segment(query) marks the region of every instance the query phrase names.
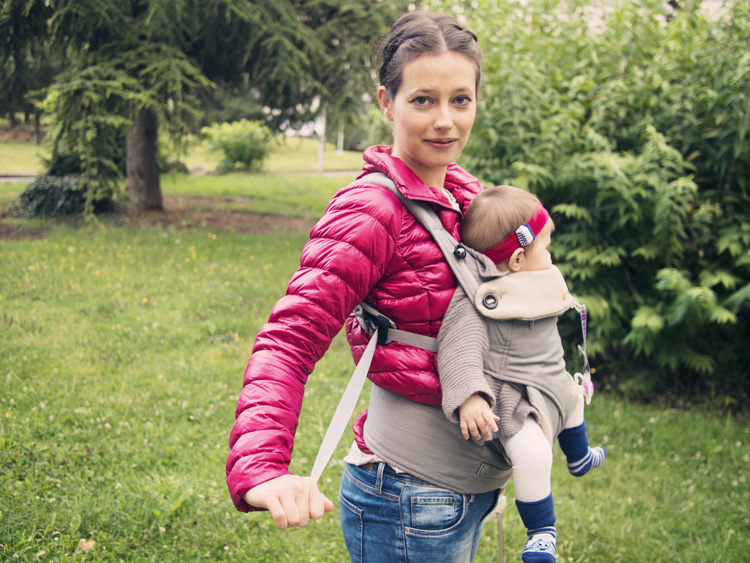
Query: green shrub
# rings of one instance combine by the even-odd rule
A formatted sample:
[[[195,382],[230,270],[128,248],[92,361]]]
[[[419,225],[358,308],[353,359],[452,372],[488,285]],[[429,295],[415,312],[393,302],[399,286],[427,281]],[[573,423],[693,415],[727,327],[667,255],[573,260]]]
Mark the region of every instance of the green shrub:
[[[19,201],[17,211],[19,215],[27,217],[67,217],[83,214],[88,204],[92,206],[94,213],[108,212],[114,210],[114,201],[110,194],[100,194],[95,187],[93,193],[89,193],[90,185],[75,176],[56,177],[52,176],[41,176],[26,187],[19,196]],[[89,203],[87,197],[91,199]]]
[[[55,177],[72,176],[78,176],[82,174],[84,170],[83,160],[79,154],[66,151],[54,152],[49,159],[44,161],[47,170],[46,175]]]
[[[235,170],[248,171],[259,171],[275,145],[275,137],[271,130],[263,123],[259,121],[249,121],[244,119],[236,122],[216,124],[210,127],[202,127],[201,132],[207,141],[209,148],[223,151],[225,159],[217,166],[217,173],[227,173]]]
[[[557,226],[552,251],[575,292],[590,307],[590,350],[602,376],[623,391],[645,397],[659,391],[685,396],[714,395],[729,405],[741,403],[750,391],[750,324],[747,319],[750,306],[750,98],[750,54],[750,9],[746,2],[728,3],[725,17],[711,20],[700,13],[700,2],[679,3],[685,7],[668,14],[660,1],[610,2],[591,13],[593,3],[580,0],[542,0],[519,7],[517,3],[480,1],[471,16],[485,49],[483,102],[462,164],[489,184],[512,183],[536,193],[551,210]],[[563,326],[574,342],[578,329]]]

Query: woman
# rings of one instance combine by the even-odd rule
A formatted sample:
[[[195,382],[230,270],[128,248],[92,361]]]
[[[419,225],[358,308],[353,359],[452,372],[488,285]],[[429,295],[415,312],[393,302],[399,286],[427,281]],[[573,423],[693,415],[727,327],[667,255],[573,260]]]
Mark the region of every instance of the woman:
[[[351,312],[363,299],[394,321],[399,329],[436,337],[456,282],[437,245],[392,192],[377,184],[356,182],[336,193],[301,254],[301,265],[257,337],[247,369],[230,440],[231,452],[227,463],[228,487],[239,510],[268,509],[278,529],[303,525],[333,509],[333,503],[321,493],[311,479],[291,474],[288,469],[306,379],[344,323],[355,360],[359,360],[368,339]],[[463,440],[459,430],[442,416],[440,388],[434,353],[394,342],[377,347],[368,378],[373,382],[370,407],[355,422],[355,439],[341,484],[340,506],[343,535],[353,561],[470,561],[476,553],[483,519],[490,513],[509,474],[501,453]],[[388,175],[406,197],[431,202],[447,230],[457,238],[461,217],[472,198],[482,189],[480,182],[453,163],[466,144],[475,118],[483,55],[475,37],[449,16],[413,12],[400,17],[381,46],[379,106],[393,125],[393,147],[369,147],[362,175],[377,171]]]

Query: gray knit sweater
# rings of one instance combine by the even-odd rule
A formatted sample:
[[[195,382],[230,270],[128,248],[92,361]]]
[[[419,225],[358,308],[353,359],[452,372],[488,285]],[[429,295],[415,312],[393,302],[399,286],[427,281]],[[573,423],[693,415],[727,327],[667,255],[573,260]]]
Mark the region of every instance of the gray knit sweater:
[[[558,269],[554,266],[548,270],[503,275],[483,256],[478,277],[485,282],[474,297],[478,306],[473,305],[462,288],[458,287],[446,313],[438,339],[438,369],[443,392],[442,407],[449,420],[458,423],[458,409],[472,394],[479,393],[485,398],[498,416],[499,437],[509,437],[517,433],[528,416],[533,416],[541,426],[551,443],[564,426],[565,420],[579,398],[570,392],[571,377],[566,370],[562,344],[557,328],[557,317],[576,304]],[[482,299],[487,292],[497,296],[499,305],[490,311],[482,309]]]

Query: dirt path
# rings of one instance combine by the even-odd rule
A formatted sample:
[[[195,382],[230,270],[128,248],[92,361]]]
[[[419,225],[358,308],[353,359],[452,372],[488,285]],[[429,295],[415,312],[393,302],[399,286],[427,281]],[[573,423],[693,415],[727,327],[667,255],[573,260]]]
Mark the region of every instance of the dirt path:
[[[167,197],[164,202],[166,211],[162,212],[126,213],[106,217],[105,221],[114,225],[173,228],[180,230],[186,230],[196,228],[210,228],[217,231],[230,231],[244,233],[258,233],[267,234],[309,231],[315,223],[308,219],[254,213],[250,210],[241,208],[243,202],[250,203],[241,198],[221,197],[185,197],[173,198]],[[21,226],[9,223],[0,219],[0,239],[37,239],[46,237],[50,229]],[[237,208],[239,202],[240,209],[226,209],[231,204]]]

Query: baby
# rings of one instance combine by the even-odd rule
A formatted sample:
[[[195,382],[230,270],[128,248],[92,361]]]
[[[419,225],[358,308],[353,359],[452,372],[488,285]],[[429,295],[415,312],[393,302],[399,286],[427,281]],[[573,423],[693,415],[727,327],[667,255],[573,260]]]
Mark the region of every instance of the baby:
[[[558,269],[553,265],[549,250],[554,224],[537,198],[524,190],[509,186],[497,186],[485,190],[476,196],[468,208],[461,226],[462,242],[479,261],[479,278],[484,281],[473,305],[462,288],[458,287],[446,313],[438,339],[438,369],[443,391],[443,409],[449,419],[460,424],[464,439],[498,439],[512,465],[517,508],[529,535],[521,559],[526,563],[555,562],[556,536],[554,506],[551,488],[552,444],[556,437],[574,476],[581,476],[602,464],[607,454],[605,447],[590,448],[584,418],[583,391],[566,370],[563,348],[557,327],[557,317],[577,304]]]

